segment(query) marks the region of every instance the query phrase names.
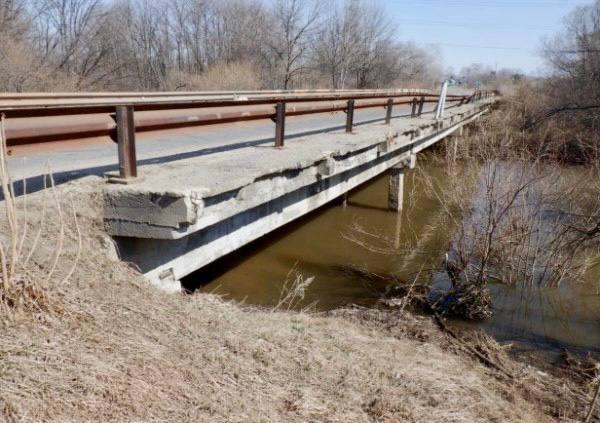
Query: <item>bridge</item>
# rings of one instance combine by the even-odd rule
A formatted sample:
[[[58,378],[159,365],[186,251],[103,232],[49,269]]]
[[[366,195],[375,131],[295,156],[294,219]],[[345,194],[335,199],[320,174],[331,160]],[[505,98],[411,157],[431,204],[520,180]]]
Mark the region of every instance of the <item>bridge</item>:
[[[495,92],[479,91],[471,93],[448,94],[445,84],[439,93],[426,90],[329,90],[187,93],[18,94],[0,96],[0,112],[4,115],[7,144],[11,156],[9,166],[15,179],[27,178],[29,189],[41,189],[46,162],[50,159],[55,180],[60,183],[91,174],[103,175],[107,182],[103,189],[105,230],[114,238],[121,259],[133,263],[155,284],[167,290],[179,290],[181,278],[335,199],[343,199],[349,191],[389,170],[389,209],[396,211],[402,210],[404,172],[414,167],[418,153],[449,136],[462,134],[463,127],[488,112],[496,97]]]

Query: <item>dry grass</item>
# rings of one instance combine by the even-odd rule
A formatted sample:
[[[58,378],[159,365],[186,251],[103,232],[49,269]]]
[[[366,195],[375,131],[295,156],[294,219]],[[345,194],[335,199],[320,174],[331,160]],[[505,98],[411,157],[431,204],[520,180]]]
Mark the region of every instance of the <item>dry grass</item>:
[[[258,71],[255,66],[248,62],[236,62],[232,63],[218,63],[208,68],[205,72],[198,74],[179,72],[174,71],[169,74],[169,78],[161,89],[167,90],[200,91],[222,91],[245,90],[258,90],[263,88]]]
[[[310,286],[314,280],[314,277],[305,277],[294,267],[288,273],[282,286],[279,299],[275,306],[271,309],[274,311],[288,311],[300,309],[300,305],[305,298],[306,291]],[[315,307],[310,305],[302,310],[307,311]]]
[[[0,30],[0,92],[24,92],[31,91],[35,92],[52,91],[62,92],[77,90],[77,78],[58,69],[55,65],[44,59],[37,58],[26,43],[17,41]]]
[[[540,405],[541,394],[534,396],[498,378],[497,373],[452,346],[430,322],[387,312],[387,323],[370,318],[368,314],[327,316],[252,309],[225,302],[211,295],[166,295],[151,288],[133,268],[111,260],[103,247],[107,241],[101,225],[99,186],[85,179],[68,187],[75,197],[77,216],[83,231],[82,259],[63,289],[64,313],[41,323],[24,315],[17,319],[0,323],[0,411],[10,421],[293,421],[415,421],[424,422],[551,421],[558,415],[580,413],[572,403],[559,402],[544,409]],[[65,277],[79,251],[77,233],[67,228],[56,272]],[[56,234],[56,215],[52,215],[42,231],[42,245],[32,257],[33,263],[43,262]],[[39,220],[43,195],[29,195],[28,220],[34,227]],[[517,365],[524,378],[539,378],[533,370]],[[41,278],[46,270],[32,265],[32,272]],[[559,383],[548,376],[545,383],[553,386]],[[2,220],[3,233],[9,224]],[[66,198],[61,188],[58,198]]]
[[[29,221],[28,198],[26,194],[27,184],[23,181],[25,192],[20,201],[15,197],[14,185],[7,168],[7,148],[4,127],[4,116],[0,116],[0,190],[6,227],[0,240],[0,311],[4,318],[9,319],[20,313],[32,313],[40,318],[45,318],[48,314],[61,311],[61,307],[57,298],[60,289],[68,280],[75,270],[79,256],[80,248],[66,274],[59,276],[58,265],[63,249],[66,226],[70,223],[77,236],[77,247],[81,246],[81,234],[75,213],[74,204],[70,203],[73,221],[67,222],[63,206],[57,196],[52,176],[49,176],[50,186],[44,196],[40,208],[41,212],[34,225]],[[47,221],[46,214],[53,214],[57,232],[50,243],[43,246],[42,235]],[[53,203],[48,208],[48,202]],[[33,260],[35,255],[37,261]]]
[[[600,147],[599,126],[600,116],[598,109],[586,110],[571,110],[559,111],[571,105],[561,103],[560,96],[554,89],[552,80],[538,83],[524,83],[517,85],[512,95],[505,96],[495,112],[475,125],[475,135],[472,142],[463,143],[459,148],[462,157],[479,158],[493,152],[496,158],[509,160],[520,159],[566,164],[584,164],[598,167],[600,163]]]

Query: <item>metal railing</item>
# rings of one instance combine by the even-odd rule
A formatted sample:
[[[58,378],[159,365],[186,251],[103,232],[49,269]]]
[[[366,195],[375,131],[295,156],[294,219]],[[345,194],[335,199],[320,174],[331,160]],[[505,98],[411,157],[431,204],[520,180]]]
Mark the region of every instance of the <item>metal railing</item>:
[[[7,121],[6,134],[8,147],[98,136],[109,136],[118,145],[119,171],[120,179],[137,178],[136,133],[144,131],[264,119],[271,119],[275,124],[274,146],[281,148],[285,142],[285,117],[340,111],[346,113],[346,132],[353,132],[355,109],[385,107],[385,124],[390,124],[394,105],[411,105],[410,117],[419,117],[424,114],[424,105],[428,103],[440,103],[438,94],[425,90],[305,90],[301,91],[262,91],[197,93],[143,93],[45,94],[37,93],[0,95],[0,111]],[[496,94],[489,91],[477,91],[469,95],[447,95],[444,102],[453,103],[454,107],[480,100]],[[225,108],[216,112],[205,113],[216,108]]]

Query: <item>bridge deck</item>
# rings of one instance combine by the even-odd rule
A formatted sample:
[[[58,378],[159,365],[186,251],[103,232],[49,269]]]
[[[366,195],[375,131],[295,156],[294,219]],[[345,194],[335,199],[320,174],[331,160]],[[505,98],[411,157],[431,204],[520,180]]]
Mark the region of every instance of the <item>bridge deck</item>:
[[[141,167],[141,179],[129,185],[108,185],[105,190],[105,221],[108,232],[116,238],[124,259],[135,263],[154,281],[161,284],[175,281],[222,256],[342,195],[349,190],[380,174],[389,168],[409,159],[411,155],[438,141],[478,116],[488,107],[489,101],[447,109],[443,122],[436,122],[431,114],[418,118],[395,118],[390,126],[380,122],[357,126],[351,135],[340,129],[297,137],[280,149],[261,143],[249,143],[241,148],[182,153],[178,160],[165,162],[161,159],[151,160]]]

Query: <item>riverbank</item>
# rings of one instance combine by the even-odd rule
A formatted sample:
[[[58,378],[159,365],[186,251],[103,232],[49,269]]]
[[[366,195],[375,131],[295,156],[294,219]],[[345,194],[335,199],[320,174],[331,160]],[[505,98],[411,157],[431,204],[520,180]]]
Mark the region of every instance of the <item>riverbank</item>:
[[[511,359],[502,348],[486,337],[459,342],[427,318],[418,318],[398,310],[346,310],[317,314],[276,311],[227,302],[215,295],[167,295],[149,286],[135,270],[111,257],[111,243],[103,233],[98,185],[103,182],[91,178],[63,186],[56,193],[63,213],[59,213],[53,197],[42,193],[28,196],[26,246],[35,245],[26,281],[48,280],[46,295],[36,298],[43,307],[22,307],[16,303],[2,319],[0,334],[0,412],[8,421],[84,421],[88,420],[249,421],[553,421],[559,418],[582,418],[589,400],[583,386]],[[501,371],[485,362],[479,355],[503,366]],[[2,221],[2,234],[8,234],[6,222]]]

